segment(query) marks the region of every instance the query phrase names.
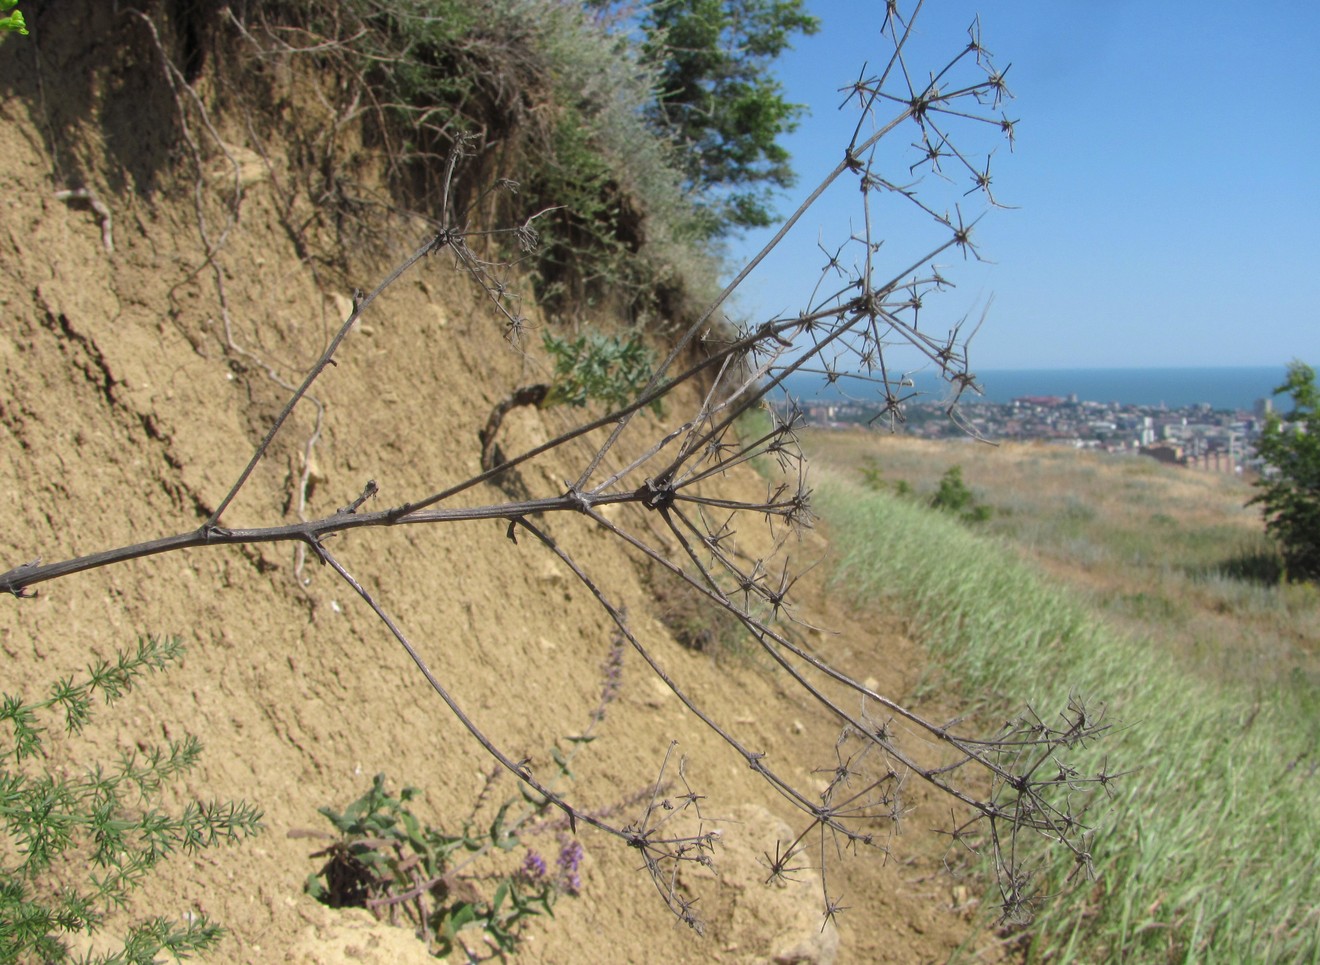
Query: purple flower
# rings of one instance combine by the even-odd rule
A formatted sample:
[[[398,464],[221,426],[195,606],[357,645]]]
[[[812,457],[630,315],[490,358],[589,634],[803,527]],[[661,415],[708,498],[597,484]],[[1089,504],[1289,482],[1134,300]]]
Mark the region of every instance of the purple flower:
[[[592,719],[597,722],[604,719],[607,706],[616,700],[621,688],[622,664],[624,653],[624,638],[620,635],[616,634],[606,661],[602,664],[603,682],[600,700],[597,707],[592,714]]]
[[[566,872],[577,871],[584,853],[582,847],[577,840],[564,842],[557,860],[557,864],[561,871]]]
[[[581,888],[581,881],[578,871],[580,863],[584,854],[581,844],[575,840],[563,843],[557,859],[557,864],[559,871],[559,885],[562,890],[571,895],[579,895]]]
[[[540,855],[529,849],[520,871],[520,875],[529,882],[536,882],[541,880],[545,877],[547,870],[546,864]]]

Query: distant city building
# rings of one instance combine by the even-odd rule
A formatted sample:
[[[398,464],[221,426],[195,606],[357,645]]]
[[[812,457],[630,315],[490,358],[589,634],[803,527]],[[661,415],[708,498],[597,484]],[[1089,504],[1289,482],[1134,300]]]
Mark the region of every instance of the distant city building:
[[[1166,463],[1179,465],[1184,463],[1183,448],[1179,445],[1167,442],[1161,442],[1148,446],[1143,446],[1140,450],[1141,454]]]
[[[1063,405],[1067,403],[1076,404],[1076,395],[1072,395],[1067,400],[1058,396],[1026,396],[1013,399],[1011,404],[1018,406],[1055,407]]]
[[[1201,471],[1235,473],[1260,470],[1254,447],[1266,414],[1270,412],[1270,399],[1258,400],[1255,419],[1245,419],[1239,412],[1211,409],[1203,403],[1179,407],[1078,401],[1076,396],[1018,396],[1007,404],[963,400],[957,407],[957,418],[951,420],[948,402],[913,401],[886,419],[877,417],[877,407],[857,401],[818,401],[804,407],[807,423],[834,429],[886,429],[917,437],[1028,441],[1121,454],[1142,454],[1160,461]]]

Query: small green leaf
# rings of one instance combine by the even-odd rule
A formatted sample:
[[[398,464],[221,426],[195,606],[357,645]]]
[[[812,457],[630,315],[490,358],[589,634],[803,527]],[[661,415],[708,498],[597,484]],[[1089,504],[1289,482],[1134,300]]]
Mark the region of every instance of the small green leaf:
[[[469,902],[464,902],[457,905],[446,915],[442,924],[443,932],[452,939],[460,929],[476,920],[477,916],[476,910],[473,904]]]
[[[505,802],[499,809],[493,819],[489,829],[489,837],[492,842],[498,844],[507,834],[504,828],[504,823],[505,817],[510,806],[510,802]]]
[[[304,887],[305,892],[318,901],[323,902],[328,901],[329,893],[322,883],[318,873],[310,873],[305,880]]]
[[[0,17],[0,31],[6,31],[15,32],[25,36],[29,34],[22,12],[16,10],[10,16]]]

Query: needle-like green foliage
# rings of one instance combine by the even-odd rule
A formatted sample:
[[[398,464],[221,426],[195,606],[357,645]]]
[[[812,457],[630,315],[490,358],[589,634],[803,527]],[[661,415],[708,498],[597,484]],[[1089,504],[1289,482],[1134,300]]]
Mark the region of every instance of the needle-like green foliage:
[[[29,768],[52,740],[47,723],[52,716],[62,725],[63,737],[77,736],[88,723],[96,697],[111,705],[129,692],[137,678],[166,668],[184,653],[178,639],[141,638],[135,651],[121,651],[114,662],[98,661],[88,667],[85,677],[57,680],[45,699],[28,703],[19,695],[0,694],[0,722],[8,731],[0,735],[0,828],[14,846],[0,865],[0,962],[23,961],[63,962],[69,960],[65,937],[100,930],[108,911],[125,906],[129,895],[159,861],[180,849],[191,854],[224,841],[238,841],[259,831],[261,812],[244,802],[191,802],[178,814],[165,813],[151,803],[164,783],[188,771],[197,761],[202,746],[194,736],[122,756],[112,764],[97,762],[76,775]],[[124,935],[122,950],[90,959],[97,962],[152,963],[163,953],[179,958],[214,945],[223,931],[201,915],[180,922],[160,915],[133,923]]]

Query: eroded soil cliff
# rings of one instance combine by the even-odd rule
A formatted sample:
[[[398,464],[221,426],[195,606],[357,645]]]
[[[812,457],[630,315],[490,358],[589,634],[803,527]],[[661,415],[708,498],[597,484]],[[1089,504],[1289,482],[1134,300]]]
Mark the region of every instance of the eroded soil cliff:
[[[8,187],[0,204],[0,483],[8,508],[0,538],[4,568],[38,557],[51,561],[196,529],[228,491],[284,401],[353,307],[354,289],[369,289],[427,236],[428,224],[405,215],[363,212],[361,230],[345,230],[347,211],[307,195],[300,148],[319,123],[316,92],[291,75],[283,98],[256,114],[226,104],[210,73],[171,73],[168,18],[78,3],[82,13],[0,46],[0,164]],[[320,905],[302,892],[322,841],[290,833],[329,830],[316,808],[347,805],[379,773],[424,790],[415,810],[435,825],[455,827],[469,816],[494,763],[435,695],[383,624],[341,578],[288,543],[166,553],[61,579],[0,607],[3,690],[30,694],[149,633],[180,635],[188,649],[184,664],[146,682],[69,746],[52,745],[50,768],[77,767],[186,733],[204,740],[202,763],[165,800],[242,797],[265,810],[265,833],[246,844],[171,859],[135,895],[132,911],[178,917],[205,911],[230,929],[217,961],[421,961],[424,950],[409,930]],[[843,962],[944,960],[970,930],[966,883],[941,874],[941,843],[925,833],[944,809],[914,793],[906,834],[855,859],[826,850],[829,893],[849,910],[822,930],[821,848],[814,844],[797,881],[766,887],[765,859],[800,817],[686,709],[632,651],[624,654],[621,692],[576,760],[565,792],[585,811],[639,815],[674,741],[707,824],[722,830],[714,867],[682,870],[708,928],[704,937],[676,923],[631,849],[583,828],[582,893],[529,927],[521,958],[549,962],[837,960]],[[444,253],[406,273],[364,316],[223,518],[227,527],[271,525],[335,513],[376,480],[380,508],[428,495],[480,472],[478,434],[495,402],[545,374],[535,353],[512,346],[487,294]],[[507,539],[505,522],[477,522],[348,532],[332,538],[333,553],[402,626],[457,701],[495,744],[550,777],[549,748],[586,729],[599,700],[615,627],[589,591],[542,544]],[[674,639],[645,569],[621,542],[585,518],[560,514],[541,523],[592,574],[675,681],[732,732],[806,787],[821,782],[839,732],[765,660],[686,648]],[[832,632],[802,631],[805,640],[852,673],[901,694],[921,661],[896,621],[844,612],[821,587],[824,567],[803,583],[799,616]],[[517,481],[468,489],[452,505],[501,502],[515,485],[534,495],[558,495],[593,450],[588,438],[519,470]],[[521,408],[503,426],[509,452],[530,448],[582,418],[580,410]],[[826,539],[809,532],[791,553],[802,564],[828,556]],[[731,495],[765,489],[749,468],[721,482]],[[489,801],[519,797],[508,774],[487,791]],[[541,827],[547,853],[568,830],[560,823]],[[528,297],[520,306],[534,330],[544,323]],[[623,456],[662,429],[652,420]],[[669,412],[696,402],[696,390],[671,400]]]

